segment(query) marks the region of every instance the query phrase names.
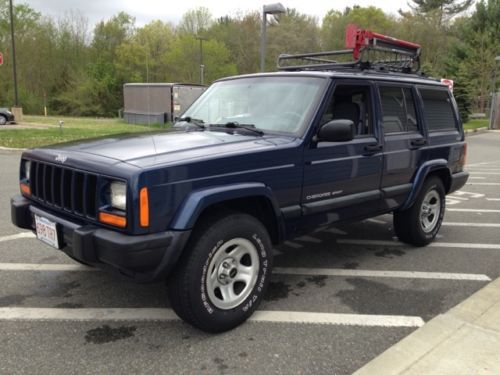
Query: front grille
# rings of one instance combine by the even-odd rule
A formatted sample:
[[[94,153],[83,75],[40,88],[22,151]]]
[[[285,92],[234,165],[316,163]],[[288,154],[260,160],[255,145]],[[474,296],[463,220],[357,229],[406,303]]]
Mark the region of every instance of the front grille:
[[[96,209],[97,176],[93,174],[81,171],[32,160],[30,174],[30,185],[32,198],[47,205],[48,206],[70,212],[79,216],[95,219],[97,210]]]

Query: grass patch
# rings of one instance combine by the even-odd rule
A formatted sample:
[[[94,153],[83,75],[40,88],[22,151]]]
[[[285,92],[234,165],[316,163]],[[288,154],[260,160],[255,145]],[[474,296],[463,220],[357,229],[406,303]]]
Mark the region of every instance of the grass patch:
[[[29,125],[30,128],[16,128],[16,126],[8,126],[0,131],[0,146],[12,148],[31,148],[75,140],[122,134],[141,133],[153,131],[157,131],[163,128],[170,128],[169,124],[163,126],[156,124],[148,126],[129,124],[120,119],[62,117],[24,116],[23,122],[19,125]],[[62,131],[60,129],[58,124],[61,119],[64,123]]]
[[[479,128],[484,127],[488,127],[489,125],[489,119],[474,119],[469,121],[463,125],[465,130],[470,130]]]

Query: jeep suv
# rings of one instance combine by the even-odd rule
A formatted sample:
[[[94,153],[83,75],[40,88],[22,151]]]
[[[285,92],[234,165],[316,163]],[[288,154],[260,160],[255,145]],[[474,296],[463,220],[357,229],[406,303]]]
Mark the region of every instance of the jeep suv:
[[[19,227],[34,230],[40,240],[62,251],[79,262],[113,271],[140,282],[167,280],[171,306],[182,319],[205,331],[219,332],[233,328],[247,319],[256,309],[264,295],[272,272],[273,256],[272,248],[287,239],[332,223],[393,213],[395,233],[403,241],[420,247],[431,242],[439,231],[445,211],[445,195],[462,187],[469,176],[464,170],[466,148],[462,126],[455,101],[449,89],[439,82],[408,71],[408,65],[417,61],[413,54],[400,70],[384,61],[379,64],[358,59],[350,63],[328,62],[327,57],[310,54],[292,57],[306,60],[302,65],[281,65],[280,72],[239,76],[217,81],[187,110],[171,131],[84,141],[24,151],[20,171],[20,195],[11,198],[12,222]],[[285,55],[279,61],[290,63],[292,56]],[[360,52],[374,47],[366,44]]]

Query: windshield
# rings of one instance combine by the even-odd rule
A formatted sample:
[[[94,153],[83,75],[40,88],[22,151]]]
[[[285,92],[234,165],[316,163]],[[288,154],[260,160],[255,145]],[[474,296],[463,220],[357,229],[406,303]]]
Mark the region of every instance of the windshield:
[[[274,132],[299,133],[314,109],[314,105],[325,84],[325,80],[321,78],[309,77],[292,77],[288,76],[276,77],[267,76],[237,79],[218,82],[214,84],[183,114],[183,118],[190,118],[200,120],[209,125],[218,124],[236,123],[244,125],[252,125],[261,130]]]

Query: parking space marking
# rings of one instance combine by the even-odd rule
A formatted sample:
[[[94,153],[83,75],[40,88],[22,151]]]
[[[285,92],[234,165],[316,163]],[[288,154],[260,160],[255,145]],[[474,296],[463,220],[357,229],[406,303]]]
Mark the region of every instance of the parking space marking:
[[[294,243],[296,242],[289,241],[285,241],[284,244],[285,245],[289,247],[297,249],[302,248],[304,247],[300,244]]]
[[[500,172],[491,172],[484,170],[478,171],[480,170],[473,171],[474,174],[488,175],[500,175]]]
[[[425,246],[428,247],[459,248],[474,249],[487,249],[500,250],[500,244],[488,244],[466,243],[457,243],[437,242],[433,242]],[[370,240],[352,239],[336,239],[338,244],[356,245],[371,246],[412,246],[399,241]]]
[[[85,272],[90,271],[99,271],[99,269],[76,264],[46,264],[24,263],[0,263],[0,271],[60,271],[64,272],[83,271]]]
[[[470,182],[472,183],[467,182],[466,185],[475,185],[492,186],[500,186],[500,183],[494,182]]]
[[[318,244],[322,242],[323,241],[317,238],[306,235],[296,238],[296,240],[304,242],[314,243]]]
[[[311,275],[334,276],[363,277],[374,277],[397,278],[430,279],[453,280],[486,281],[492,281],[487,275],[481,274],[452,273],[430,272],[404,271],[371,270],[332,269],[318,268],[297,268],[275,267],[272,272],[275,274],[300,275]]]
[[[469,179],[478,179],[485,180],[486,178],[487,177],[477,176],[470,176]]]
[[[171,309],[163,308],[45,308],[13,307],[2,307],[0,311],[0,320],[29,321],[176,321],[180,320]],[[344,325],[391,327],[421,327],[424,323],[423,318],[416,316],[382,315],[347,314],[326,313],[283,311],[256,311],[248,320],[255,322],[309,324]]]
[[[488,276],[481,274],[450,273],[430,272],[398,271],[374,270],[358,270],[340,269],[281,267],[275,267],[272,272],[274,274],[297,275],[313,275],[336,276],[373,277],[400,278],[431,279],[460,280],[488,281],[491,280]],[[0,271],[29,271],[52,272],[101,272],[98,268],[87,267],[82,265],[60,264],[43,264],[21,263],[0,263]]]
[[[344,231],[337,228],[329,228],[324,231],[326,231],[334,234],[343,235],[347,235],[347,232]]]
[[[483,213],[500,213],[500,209],[477,209],[459,208],[447,208],[446,211],[455,212],[464,212]]]
[[[371,218],[370,219],[366,219],[365,221],[377,224],[380,224],[383,225],[388,223],[386,222],[385,221]]]
[[[454,226],[473,227],[479,227],[496,228],[500,228],[500,223],[476,223],[454,222],[444,222],[443,221],[442,226]]]
[[[500,201],[500,198],[486,198],[486,200],[491,201]]]
[[[9,235],[0,237],[0,242],[15,240],[25,238],[35,238],[36,236],[31,232],[23,232],[13,235]]]

